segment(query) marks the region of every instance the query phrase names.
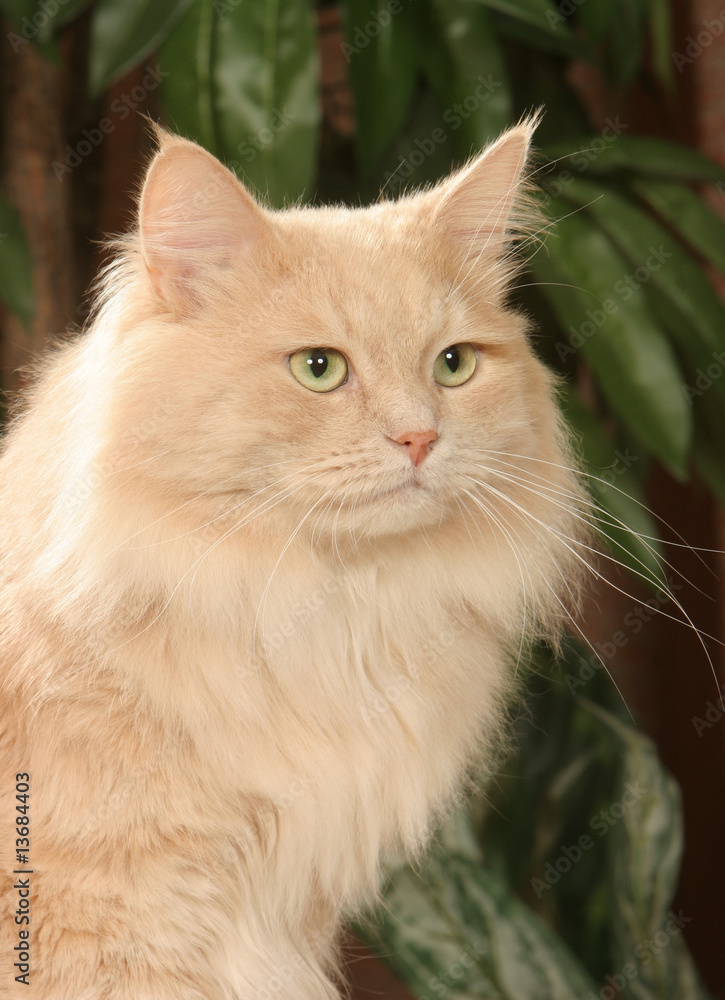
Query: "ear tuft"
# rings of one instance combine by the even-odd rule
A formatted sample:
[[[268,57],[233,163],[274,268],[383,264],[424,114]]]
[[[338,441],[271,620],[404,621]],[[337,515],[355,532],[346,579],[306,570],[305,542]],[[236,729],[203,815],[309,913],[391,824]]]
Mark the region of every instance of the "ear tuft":
[[[532,136],[539,119],[535,116],[510,129],[472,161],[432,192],[437,202],[434,208],[433,225],[436,234],[464,259],[486,260],[490,264],[491,259],[500,256],[510,234],[526,226],[527,194],[525,172]]]
[[[195,279],[208,268],[228,265],[233,258],[253,254],[265,237],[268,227],[264,212],[233,174],[209,153],[195,143],[156,128],[156,135],[160,148],[150,164],[143,187],[139,207],[139,226],[144,262],[158,294],[167,302],[175,298],[193,299]]]

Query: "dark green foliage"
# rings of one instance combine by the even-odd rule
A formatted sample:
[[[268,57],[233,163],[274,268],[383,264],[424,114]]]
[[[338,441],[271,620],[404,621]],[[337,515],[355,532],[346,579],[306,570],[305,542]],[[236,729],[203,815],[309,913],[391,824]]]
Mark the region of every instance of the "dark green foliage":
[[[9,309],[18,316],[28,326],[31,320],[34,309],[32,264],[24,233],[19,219],[13,207],[4,199],[0,199],[0,297]]]

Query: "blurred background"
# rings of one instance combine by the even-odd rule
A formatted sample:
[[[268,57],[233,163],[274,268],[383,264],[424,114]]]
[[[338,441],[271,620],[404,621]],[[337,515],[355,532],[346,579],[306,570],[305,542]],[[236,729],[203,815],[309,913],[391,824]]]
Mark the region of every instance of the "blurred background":
[[[521,246],[528,264],[512,295],[533,316],[535,349],[565,380],[561,399],[590,478],[602,539],[601,576],[558,661],[546,647],[534,650],[524,704],[513,720],[513,752],[487,780],[486,795],[441,829],[432,858],[415,871],[391,858],[383,908],[352,927],[346,953],[355,997],[650,1000],[725,997],[722,929],[725,924],[725,732],[721,605],[725,488],[725,11],[719,0],[350,0],[316,5],[308,0],[2,0],[2,186],[0,198],[0,341],[3,400],[23,386],[24,368],[54,335],[82,327],[89,308],[87,290],[105,258],[104,239],[133,225],[138,183],[153,148],[146,116],[198,141],[228,164],[267,203],[363,203],[438,179],[528,112],[543,107],[535,172],[546,222],[538,239]]]

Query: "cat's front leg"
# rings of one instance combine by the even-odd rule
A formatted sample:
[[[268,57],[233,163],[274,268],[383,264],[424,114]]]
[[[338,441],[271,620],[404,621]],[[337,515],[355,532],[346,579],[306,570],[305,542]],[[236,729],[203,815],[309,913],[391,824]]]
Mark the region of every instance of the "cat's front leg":
[[[233,867],[205,862],[202,843],[139,849],[117,847],[98,865],[98,846],[82,854],[76,849],[49,851],[39,838],[33,890],[31,965],[28,985],[15,983],[7,974],[0,977],[1,1000],[169,1000],[339,1000],[340,994],[326,973],[333,965],[332,926],[326,915],[311,907],[304,927],[289,928],[283,914],[273,912],[259,886],[244,885]],[[12,954],[11,921],[3,919],[2,954]]]

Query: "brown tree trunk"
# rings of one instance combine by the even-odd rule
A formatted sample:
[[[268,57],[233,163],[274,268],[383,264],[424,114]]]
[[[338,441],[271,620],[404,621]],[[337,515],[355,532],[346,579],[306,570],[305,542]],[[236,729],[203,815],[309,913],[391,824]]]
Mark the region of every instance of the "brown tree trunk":
[[[35,310],[29,330],[16,316],[6,313],[2,344],[3,388],[18,389],[26,379],[23,369],[41,352],[48,339],[64,330],[75,311],[70,185],[57,177],[52,164],[64,161],[63,88],[67,76],[61,67],[55,67],[42,56],[35,45],[6,30],[3,34],[3,135],[5,168],[4,191],[19,213],[31,252],[35,290]]]

